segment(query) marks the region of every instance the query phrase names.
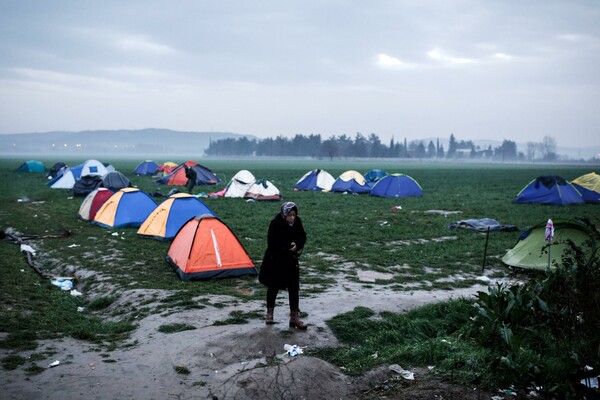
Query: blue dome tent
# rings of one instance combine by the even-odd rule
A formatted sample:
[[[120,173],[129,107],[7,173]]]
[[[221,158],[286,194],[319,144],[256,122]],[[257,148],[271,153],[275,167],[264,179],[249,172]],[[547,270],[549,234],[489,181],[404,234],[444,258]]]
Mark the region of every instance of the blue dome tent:
[[[574,186],[559,176],[540,176],[533,180],[520,191],[514,201],[516,203],[548,204],[553,205],[567,205],[584,203],[582,196]]]
[[[402,174],[390,174],[378,180],[372,188],[370,194],[372,196],[383,197],[398,198],[414,196],[423,196],[423,190],[416,180],[409,176]]]

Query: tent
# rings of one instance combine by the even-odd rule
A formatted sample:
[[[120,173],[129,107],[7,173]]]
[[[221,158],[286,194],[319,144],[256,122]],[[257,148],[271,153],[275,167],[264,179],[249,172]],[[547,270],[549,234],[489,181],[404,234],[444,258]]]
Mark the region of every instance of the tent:
[[[155,162],[151,160],[145,160],[136,167],[134,171],[134,174],[139,175],[152,175],[156,172],[159,167],[159,165]]]
[[[358,194],[369,193],[371,188],[367,184],[365,179],[363,175],[358,172],[354,170],[348,170],[342,174],[337,178],[332,186],[331,191],[336,192],[345,192],[354,193]]]
[[[324,170],[319,169],[315,169],[308,172],[295,184],[294,190],[303,190],[326,191],[330,191],[335,180],[331,174]]]
[[[592,172],[581,176],[570,182],[581,194],[584,201],[590,203],[600,203],[600,176],[595,173],[596,172]]]
[[[146,193],[136,188],[123,188],[107,199],[97,212],[92,223],[109,228],[132,227],[139,227],[156,207],[154,200]]]
[[[581,195],[574,186],[559,176],[540,176],[532,181],[520,191],[514,201],[516,203],[532,203],[541,204],[564,205],[584,203],[584,201]]]
[[[92,159],[73,167],[69,167],[60,175],[48,182],[49,186],[54,189],[72,189],[76,181],[80,179],[80,177],[89,175],[102,177],[108,173],[110,169],[115,170],[112,166],[108,168],[98,161]]]
[[[252,199],[262,201],[279,201],[282,197],[279,190],[273,183],[265,179],[261,179],[254,182],[248,189],[244,195],[244,198],[248,199]]]
[[[403,174],[390,174],[377,181],[371,189],[370,194],[372,196],[383,197],[400,198],[414,196],[423,196],[423,191],[418,182],[411,177]]]
[[[114,194],[114,192],[108,189],[104,188],[97,188],[88,194],[84,199],[79,209],[78,216],[83,219],[88,221],[92,221],[100,207],[103,205],[106,200]]]
[[[20,165],[16,170],[18,172],[46,172],[46,169],[43,163],[40,161],[33,160],[29,160]]]
[[[172,172],[179,165],[173,162],[164,162],[158,166],[155,172],[159,175],[161,176],[165,176]]]
[[[233,177],[225,188],[224,197],[228,197],[243,198],[249,189],[256,181],[255,177],[250,171],[246,170],[239,170]]]
[[[62,174],[67,167],[67,165],[63,162],[56,162],[50,169],[47,174],[47,178],[49,179],[53,179]]]
[[[160,204],[153,210],[140,227],[137,232],[140,237],[145,237],[154,238],[160,240],[168,240],[172,239],[183,225],[189,220],[197,215],[206,214],[216,215],[212,210],[196,197],[186,193],[178,193],[171,196]]]
[[[104,176],[99,184],[99,187],[104,187],[109,189],[115,192],[123,188],[130,187],[132,186],[130,180],[121,173],[117,171],[113,171],[108,173]]]
[[[86,175],[88,176],[83,176],[78,180],[75,183],[71,189],[72,194],[75,196],[86,196],[98,187],[102,181],[102,179],[100,176],[92,175]]]
[[[379,169],[372,169],[365,174],[364,177],[367,183],[374,183],[378,181],[382,178],[388,174],[383,170]]]
[[[548,266],[548,243],[545,239],[546,223],[545,221],[534,226],[523,233],[520,237],[516,245],[506,253],[502,259],[503,263],[509,266],[530,269],[546,270]],[[567,240],[571,240],[576,245],[581,248],[590,259],[595,253],[597,244],[592,241],[591,230],[584,224],[575,220],[557,219],[553,221],[554,229],[554,237],[551,243],[550,248],[551,269],[555,269],[557,265],[562,265],[562,257],[565,251],[568,247]],[[594,247],[591,248],[583,243],[590,241]]]
[[[182,281],[197,280],[206,280],[216,278],[234,277],[244,275],[257,275],[257,270],[244,248],[233,232],[218,218],[212,215],[199,215],[189,220],[178,232],[172,242],[166,257],[167,262],[179,276]]]
[[[156,181],[157,184],[162,184],[179,186],[183,186],[186,184],[187,180],[185,173],[185,166],[190,166],[196,173],[196,185],[212,185],[221,183],[221,179],[216,176],[211,170],[193,161],[187,161],[181,164],[170,173]]]

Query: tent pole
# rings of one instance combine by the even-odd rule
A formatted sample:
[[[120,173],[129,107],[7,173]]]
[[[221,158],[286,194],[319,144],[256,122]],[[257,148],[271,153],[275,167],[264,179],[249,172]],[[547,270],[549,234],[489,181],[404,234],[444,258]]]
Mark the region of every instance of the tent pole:
[[[485,243],[483,259],[482,270],[482,275],[483,273],[485,268],[487,251],[489,236],[490,231],[490,227],[488,226],[486,234],[486,239]]]
[[[547,273],[550,273],[551,254],[551,245],[549,242],[548,247],[548,258]]]

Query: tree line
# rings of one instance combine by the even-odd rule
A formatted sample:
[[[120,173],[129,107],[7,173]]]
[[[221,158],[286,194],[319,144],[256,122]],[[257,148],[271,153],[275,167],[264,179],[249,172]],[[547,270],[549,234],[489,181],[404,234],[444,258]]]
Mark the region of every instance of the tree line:
[[[429,159],[479,159],[509,161],[514,160],[531,161],[536,160],[553,161],[558,158],[555,139],[551,137],[545,137],[541,143],[528,142],[526,152],[518,152],[516,142],[509,140],[504,140],[500,146],[494,148],[490,145],[486,149],[476,145],[470,140],[457,140],[454,134],[450,135],[447,151],[438,139],[428,141],[416,140],[407,142],[406,138],[401,142],[392,138],[388,144],[382,143],[379,137],[373,133],[366,137],[358,132],[353,139],[347,135],[333,136],[323,140],[320,134],[312,134],[307,136],[298,134],[291,138],[280,136],[275,138],[255,139],[250,139],[246,137],[221,139],[210,142],[205,154],[211,156],[291,156],[334,159],[342,157],[365,158],[406,158]]]

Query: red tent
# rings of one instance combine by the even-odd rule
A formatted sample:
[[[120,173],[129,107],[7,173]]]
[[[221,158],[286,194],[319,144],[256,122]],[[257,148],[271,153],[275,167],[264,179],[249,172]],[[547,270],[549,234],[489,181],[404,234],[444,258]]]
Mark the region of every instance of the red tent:
[[[85,220],[92,221],[94,218],[97,212],[107,199],[115,193],[111,190],[106,188],[98,188],[89,193],[85,198],[82,203],[79,210],[78,214],[81,218]]]

